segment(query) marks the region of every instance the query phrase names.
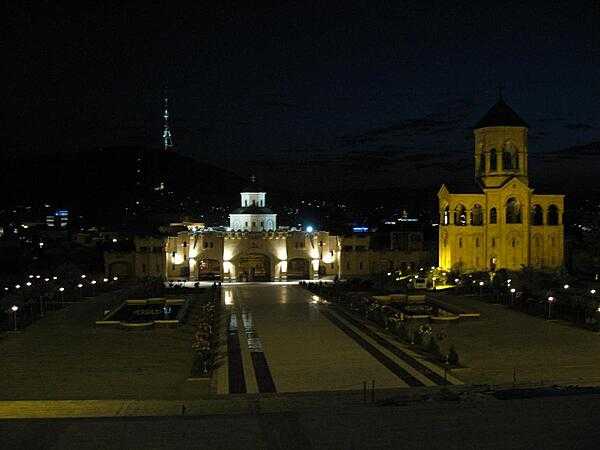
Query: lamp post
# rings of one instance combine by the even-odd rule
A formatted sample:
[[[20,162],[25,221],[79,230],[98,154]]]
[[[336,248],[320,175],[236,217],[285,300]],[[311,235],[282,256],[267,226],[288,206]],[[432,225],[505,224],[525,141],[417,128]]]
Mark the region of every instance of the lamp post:
[[[485,283],[482,281],[479,282],[480,293],[480,297],[482,297],[483,291],[483,287]]]
[[[60,294],[60,303],[62,307],[64,300],[64,292],[65,288],[64,287],[60,287],[58,290]]]
[[[11,308],[11,309],[13,316],[14,331],[17,331],[17,312],[19,308],[17,305],[13,305]]]
[[[550,320],[551,316],[551,307],[555,300],[556,299],[552,296],[549,296],[547,300],[548,300],[548,320]]]
[[[515,288],[511,288],[510,290],[511,296],[511,306],[514,302],[514,297],[516,290]]]
[[[92,285],[92,297],[95,297],[95,286],[97,282],[95,281],[97,280],[93,280],[89,283]]]

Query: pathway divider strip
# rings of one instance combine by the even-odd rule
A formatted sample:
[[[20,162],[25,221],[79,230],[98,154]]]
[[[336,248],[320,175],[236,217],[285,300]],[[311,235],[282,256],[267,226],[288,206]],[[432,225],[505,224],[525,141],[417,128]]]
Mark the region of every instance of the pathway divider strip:
[[[229,317],[229,321],[227,337],[228,355],[228,371],[229,393],[247,393],[240,344],[237,326],[237,319],[235,313],[230,312]]]
[[[434,371],[420,362],[415,358],[407,354],[387,339],[383,337],[342,309],[337,307],[335,311],[345,319],[380,345],[391,352],[404,362],[424,375],[438,385],[451,385],[452,383],[439,374]]]
[[[396,363],[391,359],[362,337],[329,311],[323,308],[319,308],[319,310],[325,317],[359,345],[393,373],[410,387],[424,386],[424,383],[422,382]]]
[[[255,329],[253,324],[251,312],[242,305],[241,310],[242,319],[244,326],[244,334],[247,340],[258,389],[259,393],[272,393],[276,392],[275,384],[263,350],[262,342]]]

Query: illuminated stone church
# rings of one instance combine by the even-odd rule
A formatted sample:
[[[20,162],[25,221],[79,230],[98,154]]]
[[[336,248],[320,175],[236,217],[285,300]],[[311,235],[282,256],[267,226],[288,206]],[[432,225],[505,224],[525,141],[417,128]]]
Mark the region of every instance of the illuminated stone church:
[[[529,183],[528,170],[528,125],[501,98],[474,127],[475,146],[474,150],[475,184],[469,189],[454,188],[450,183],[442,185],[438,193],[440,217],[439,236],[439,266],[447,270],[456,269],[462,271],[493,271],[501,268],[516,270],[526,266],[542,269],[555,269],[563,265],[564,232],[563,221],[564,195],[550,195],[536,193]]]

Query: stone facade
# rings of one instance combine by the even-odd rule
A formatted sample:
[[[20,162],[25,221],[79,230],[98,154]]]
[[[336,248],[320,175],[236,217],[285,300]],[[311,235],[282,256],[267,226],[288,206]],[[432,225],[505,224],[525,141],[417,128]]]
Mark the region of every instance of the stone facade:
[[[554,269],[563,265],[564,231],[562,218],[564,209],[564,196],[538,194],[529,186],[528,171],[528,145],[527,138],[528,126],[501,99],[475,127],[475,183],[468,193],[461,193],[459,188],[455,190],[449,185],[443,185],[438,194],[440,215],[439,238],[439,266],[445,270],[486,271],[504,268],[518,270],[525,266]]]

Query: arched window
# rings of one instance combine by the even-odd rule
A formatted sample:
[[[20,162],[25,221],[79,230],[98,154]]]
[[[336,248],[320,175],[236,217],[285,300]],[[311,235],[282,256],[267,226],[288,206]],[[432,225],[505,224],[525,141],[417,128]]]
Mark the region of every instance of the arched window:
[[[490,151],[490,171],[496,171],[497,169],[497,152],[495,148],[492,148]]]
[[[556,205],[550,205],[548,209],[547,216],[547,224],[550,225],[558,225],[559,223],[559,214],[558,209]]]
[[[509,143],[503,147],[502,158],[503,170],[515,170],[519,168],[518,153],[517,149],[513,144]]]
[[[506,224],[517,224],[522,222],[521,217],[521,207],[519,203],[516,198],[512,197],[513,198],[509,198],[506,204]]]
[[[458,226],[466,226],[467,224],[467,216],[466,209],[463,205],[459,204],[455,209],[454,214],[454,224]]]
[[[450,206],[446,205],[442,212],[441,219],[441,224],[444,225],[449,225],[450,218],[449,215],[449,207]]]
[[[471,225],[478,226],[484,225],[483,224],[483,210],[480,204],[475,204],[472,209],[471,212]]]
[[[485,153],[482,152],[480,155],[479,172],[481,175],[485,174],[486,168],[486,158]]]
[[[490,218],[489,223],[492,224],[496,224],[497,222],[497,209],[494,207],[493,206],[490,210]]]
[[[535,226],[538,226],[543,225],[543,210],[541,206],[536,204],[532,207],[531,216],[531,224]]]

